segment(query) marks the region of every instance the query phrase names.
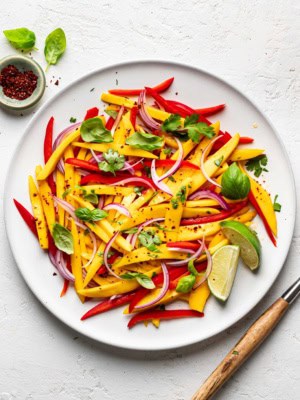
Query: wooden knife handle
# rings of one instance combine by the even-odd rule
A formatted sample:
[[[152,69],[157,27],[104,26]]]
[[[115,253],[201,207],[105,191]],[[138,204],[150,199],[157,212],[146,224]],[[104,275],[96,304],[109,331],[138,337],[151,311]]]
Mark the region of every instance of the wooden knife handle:
[[[252,353],[264,340],[268,336],[284,314],[288,307],[289,303],[280,297],[279,299],[272,304],[253,324],[246,333],[227,355],[224,359],[208,378],[194,395],[192,400],[207,400],[212,398],[212,397],[217,391],[234,373]]]

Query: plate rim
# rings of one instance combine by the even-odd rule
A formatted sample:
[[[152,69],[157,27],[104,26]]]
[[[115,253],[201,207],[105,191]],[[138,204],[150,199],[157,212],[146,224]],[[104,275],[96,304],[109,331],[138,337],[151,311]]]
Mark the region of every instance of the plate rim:
[[[97,74],[110,70],[128,66],[141,64],[145,65],[150,63],[155,64],[167,64],[204,74],[224,84],[235,91],[241,96],[245,98],[254,108],[264,118],[271,128],[281,146],[281,150],[286,161],[289,173],[292,181],[293,221],[292,233],[284,255],[282,264],[278,271],[278,273],[269,283],[266,291],[259,295],[242,316],[238,316],[229,322],[230,323],[220,331],[216,329],[208,336],[198,340],[192,340],[187,343],[182,341],[175,345],[155,346],[150,349],[138,345],[134,346],[129,344],[115,343],[108,340],[101,340],[94,335],[83,332],[71,322],[71,323],[64,320],[54,311],[49,303],[45,303],[40,299],[36,290],[34,290],[30,283],[23,273],[16,258],[8,228],[8,214],[7,210],[9,201],[8,196],[5,196],[3,206],[5,231],[12,254],[17,267],[23,279],[31,291],[37,299],[51,314],[65,325],[84,336],[97,342],[114,347],[130,350],[141,351],[155,351],[168,350],[182,348],[210,339],[228,329],[246,317],[260,302],[268,293],[279,276],[285,264],[291,246],[295,228],[297,207],[297,197],[295,179],[291,163],[285,146],[277,130],[269,118],[248,95],[243,93],[240,89],[223,78],[202,68],[197,67],[189,64],[172,60],[162,59],[136,59],[107,65],[100,68],[96,68],[89,72],[82,75],[69,83],[57,93],[46,101],[36,113],[34,114],[26,125],[9,162],[4,185],[4,194],[7,190],[10,174],[11,166],[15,157],[18,153],[27,133],[35,122],[49,105],[55,102],[57,98],[65,93],[73,86]]]

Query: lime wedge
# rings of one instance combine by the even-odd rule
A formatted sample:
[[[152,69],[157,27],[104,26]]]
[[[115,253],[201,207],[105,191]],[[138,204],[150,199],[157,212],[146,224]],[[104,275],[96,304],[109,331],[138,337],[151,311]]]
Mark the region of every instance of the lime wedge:
[[[212,266],[212,270],[208,278],[208,284],[211,291],[213,295],[217,298],[222,301],[226,301],[229,297],[236,273],[238,262],[240,250],[238,246],[232,245],[227,245],[222,247],[214,253],[212,259],[213,263]]]
[[[234,244],[239,246],[241,250],[241,257],[246,266],[248,266],[252,271],[258,268],[260,261],[260,251],[261,247],[260,242],[255,232],[244,224],[237,221],[222,221],[221,224],[222,230],[225,236],[229,239],[230,243]]]

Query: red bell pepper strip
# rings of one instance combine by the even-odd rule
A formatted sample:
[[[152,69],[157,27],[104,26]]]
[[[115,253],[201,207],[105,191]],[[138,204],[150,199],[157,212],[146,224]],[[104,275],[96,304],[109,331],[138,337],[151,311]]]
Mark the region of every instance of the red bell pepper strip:
[[[111,264],[113,264],[120,255],[119,253],[116,253],[112,255],[108,258],[108,263]],[[107,267],[106,269],[105,265],[101,265],[101,266],[97,272],[98,275],[101,275],[107,273]]]
[[[176,160],[167,159],[165,160],[156,160],[155,165],[157,168],[162,167],[172,167],[176,162]],[[179,166],[182,168],[198,169],[200,168],[196,165],[188,161],[182,161],[181,165]],[[132,168],[136,169],[134,170],[139,170],[144,168],[144,166],[151,167],[151,161],[147,160],[139,164]]]
[[[185,226],[189,225],[200,224],[209,223],[219,221],[227,218],[239,211],[244,207],[245,207],[248,201],[249,200],[245,200],[238,203],[235,203],[231,209],[232,210],[225,211],[221,211],[220,213],[213,215],[195,218],[183,219],[182,218],[180,226]]]
[[[139,313],[132,317],[127,325],[129,329],[141,322],[150,320],[154,319],[165,320],[177,319],[181,318],[194,317],[202,317],[205,315],[202,313],[197,311],[191,310],[180,309],[178,310],[161,310],[147,311],[140,313]]]
[[[93,107],[93,108],[87,110],[86,114],[84,118],[84,120],[85,120],[96,117],[98,116],[99,110],[97,107]]]
[[[36,222],[34,216],[20,203],[15,199],[13,199],[14,203],[22,218],[26,224],[35,236],[38,237],[36,225]]]
[[[129,312],[131,313],[136,305],[148,294],[149,290],[150,289],[143,288],[139,288],[135,293],[135,295],[130,302],[129,307]],[[176,267],[176,268],[169,270],[169,278],[171,281],[176,278],[180,276],[186,272],[186,267]],[[157,286],[163,283],[164,277],[163,273],[159,273],[161,274],[156,275],[152,280],[155,285]]]
[[[219,138],[214,144],[212,150],[214,152],[218,150],[229,141],[232,137],[228,132],[220,132],[218,136],[219,136]]]
[[[143,89],[111,89],[113,90],[109,90],[109,93],[116,95],[123,96],[138,96]],[[154,90],[158,93],[164,92],[166,90],[170,87],[174,80],[174,77],[168,79],[153,87],[153,91]]]
[[[112,177],[101,174],[101,171],[99,171],[99,174],[91,174],[86,176],[81,179],[80,184],[81,185],[85,185],[90,183],[99,184],[113,184],[120,181],[120,180],[128,178],[142,178],[148,182],[149,184],[153,185],[153,181],[149,178],[145,176],[140,176],[142,177],[126,174],[118,173],[116,174],[117,176]],[[137,182],[133,181],[131,182],[126,184],[126,186],[142,186],[140,182]]]
[[[115,122],[115,119],[113,117],[109,117],[109,118],[106,123],[105,127],[107,130],[111,130]]]
[[[276,239],[262,211],[259,206],[255,197],[251,191],[250,190],[248,197],[249,195],[249,200],[260,217],[261,218],[264,225],[267,233],[274,246],[277,247],[277,244]]]
[[[53,151],[52,147],[53,133],[53,129],[54,119],[55,118],[51,117],[48,122],[46,129],[45,137],[44,142],[44,162],[47,163],[47,162],[51,156]]]
[[[88,161],[82,160],[76,159],[78,158],[69,158],[64,161],[68,164],[73,165],[76,167],[85,169],[91,171],[99,172],[100,171],[98,165],[96,164],[94,164]]]
[[[105,312],[123,305],[129,303],[132,298],[135,294],[135,292],[132,292],[127,294],[121,295],[121,296],[111,300],[112,299],[105,300],[101,302],[91,309],[84,314],[81,318],[81,320],[84,320],[91,317],[101,313]]]
[[[209,116],[213,115],[218,112],[222,111],[225,107],[225,104],[221,104],[216,106],[205,108],[203,108],[195,109],[196,112],[203,115],[204,116]]]
[[[169,242],[167,243],[167,247],[184,249],[193,250],[197,251],[199,249],[199,245],[198,243],[186,242],[180,241],[178,242]]]
[[[68,289],[69,285],[69,280],[65,279],[64,278],[64,282],[63,287],[60,294],[60,297],[63,297],[66,293]]]
[[[134,129],[136,129],[136,120],[138,112],[138,108],[139,107],[135,106],[130,110],[130,121]]]
[[[240,137],[239,140],[239,144],[248,144],[253,142],[254,140],[253,138],[249,137]]]

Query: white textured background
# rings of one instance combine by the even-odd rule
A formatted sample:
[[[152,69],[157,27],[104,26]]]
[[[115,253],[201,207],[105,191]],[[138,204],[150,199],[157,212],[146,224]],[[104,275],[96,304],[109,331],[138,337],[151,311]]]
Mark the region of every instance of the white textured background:
[[[65,30],[68,42],[67,52],[58,65],[49,69],[47,89],[44,102],[68,83],[90,70],[124,60],[152,58],[180,61],[203,68],[224,78],[253,98],[275,125],[282,136],[293,166],[298,194],[300,181],[299,160],[300,148],[299,119],[299,24],[300,18],[299,0],[239,0],[150,1],[56,0],[1,0],[0,30],[24,26],[35,31],[39,50],[33,56],[44,65],[43,46],[46,35],[58,26]],[[24,399],[45,400],[128,400],[150,400],[189,399],[200,383],[218,363],[249,325],[299,275],[300,229],[298,221],[288,259],[282,273],[268,295],[248,316],[226,332],[203,343],[174,351],[151,353],[125,351],[98,344],[78,335],[51,316],[33,296],[19,275],[7,242],[1,209],[0,252],[1,283],[0,298],[0,400]],[[299,379],[299,301],[290,310],[280,325],[263,346],[216,396],[217,400],[294,400],[299,399],[300,386]],[[11,116],[0,110],[0,160],[1,198],[8,163],[27,123],[34,114]],[[0,57],[14,53],[0,33]],[[61,78],[58,86],[53,85],[56,78]]]

